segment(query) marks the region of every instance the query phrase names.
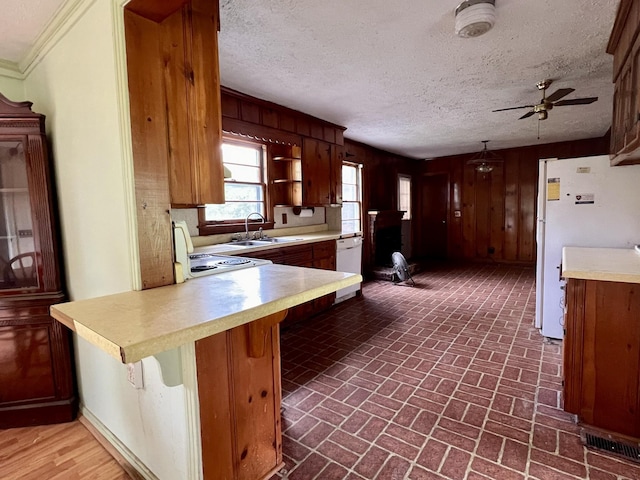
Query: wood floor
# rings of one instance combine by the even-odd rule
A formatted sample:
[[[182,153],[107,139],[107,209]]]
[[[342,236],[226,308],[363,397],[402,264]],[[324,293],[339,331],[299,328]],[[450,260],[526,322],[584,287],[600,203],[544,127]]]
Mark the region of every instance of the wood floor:
[[[78,420],[70,423],[35,427],[0,430],[0,479],[7,480],[74,480],[78,479],[111,480],[130,480],[130,476],[124,471],[116,461],[98,442]]]

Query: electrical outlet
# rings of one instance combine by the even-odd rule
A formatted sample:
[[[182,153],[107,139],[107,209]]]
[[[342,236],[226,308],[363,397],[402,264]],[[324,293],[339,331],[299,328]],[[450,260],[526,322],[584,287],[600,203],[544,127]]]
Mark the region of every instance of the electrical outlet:
[[[287,213],[282,213],[282,225],[287,224]]]
[[[130,384],[135,388],[140,389],[144,388],[142,361],[140,361],[133,363],[127,363],[127,379]]]
[[[33,233],[31,229],[25,229],[23,230],[18,230],[18,237],[21,238],[25,238],[32,237],[33,235]]]

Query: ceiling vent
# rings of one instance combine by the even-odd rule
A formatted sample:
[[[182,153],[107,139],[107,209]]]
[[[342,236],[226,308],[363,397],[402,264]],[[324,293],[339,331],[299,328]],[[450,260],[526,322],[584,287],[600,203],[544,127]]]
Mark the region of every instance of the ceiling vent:
[[[479,36],[489,31],[493,26],[495,22],[495,0],[466,0],[459,4],[455,11],[455,34],[464,38],[475,37]]]

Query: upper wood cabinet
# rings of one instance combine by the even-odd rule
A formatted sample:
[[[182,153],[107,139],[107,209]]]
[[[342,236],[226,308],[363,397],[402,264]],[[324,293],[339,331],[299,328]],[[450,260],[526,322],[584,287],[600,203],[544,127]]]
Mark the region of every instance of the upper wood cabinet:
[[[216,0],[169,0],[161,2],[156,0],[133,0],[125,6],[124,16],[133,160],[141,278],[143,288],[152,288],[174,283],[170,206],[190,206],[224,202],[224,185],[221,149],[221,120],[217,46],[218,7]]]
[[[311,138],[304,138],[302,149],[302,205],[307,206],[315,206],[337,205],[342,203],[342,148],[338,149],[338,145]]]
[[[269,152],[270,159],[269,168],[270,188],[274,206],[319,206],[338,205],[342,203],[342,167],[343,147],[317,139],[307,137],[302,140],[302,147],[287,145],[269,145]]]
[[[218,7],[216,2],[201,0],[193,0],[162,22],[162,50],[167,111],[170,195],[172,205],[195,205],[224,203],[224,177],[222,159],[222,126],[220,104],[220,87],[217,36],[218,32]]]
[[[616,165],[623,165],[640,163],[640,97],[638,93],[640,86],[640,38],[637,34],[640,30],[640,2],[635,2],[631,0],[622,0],[619,6],[612,33],[606,51],[614,56],[614,67],[613,80],[615,84],[611,136],[611,164]]]

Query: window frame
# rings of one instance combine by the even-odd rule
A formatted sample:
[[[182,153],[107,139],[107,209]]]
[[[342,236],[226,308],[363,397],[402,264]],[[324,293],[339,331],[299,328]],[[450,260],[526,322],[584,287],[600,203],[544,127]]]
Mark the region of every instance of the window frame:
[[[249,182],[233,182],[225,179],[224,183],[234,184],[261,185],[263,194],[263,198],[265,223],[256,222],[253,216],[249,223],[249,231],[256,231],[261,227],[264,229],[273,229],[274,223],[270,209],[270,194],[268,186],[267,157],[267,147],[266,143],[254,140],[239,139],[231,136],[223,136],[222,143],[255,148],[256,150],[261,149],[262,153],[261,158],[260,179],[261,183]],[[206,205],[198,206],[198,227],[200,235],[206,235],[230,233],[245,232],[245,219],[233,219],[217,221],[206,220]]]
[[[398,174],[397,185],[397,207],[398,211],[403,211],[405,212],[401,220],[411,220],[413,212],[412,213],[413,207],[412,197],[413,191],[412,176],[407,174]],[[409,186],[409,191],[408,200],[409,206],[408,210],[403,209],[401,205],[400,185],[402,180],[408,180]]]
[[[358,203],[360,215],[359,222],[359,230],[355,230],[358,232],[363,232],[364,226],[364,219],[363,217],[364,213],[363,208],[364,204],[363,199],[364,195],[363,178],[363,164],[346,161],[342,161],[341,166],[355,167],[357,175],[356,178],[357,195],[358,199],[356,201],[350,200],[345,200],[344,190],[344,181],[342,181],[342,188],[343,192],[342,197],[341,215],[344,210],[344,205],[351,203]],[[343,229],[344,218],[342,216],[341,221],[341,229]]]

